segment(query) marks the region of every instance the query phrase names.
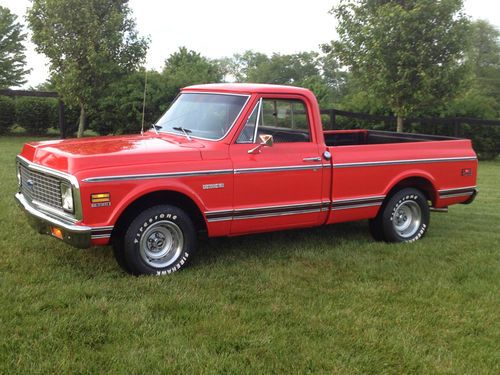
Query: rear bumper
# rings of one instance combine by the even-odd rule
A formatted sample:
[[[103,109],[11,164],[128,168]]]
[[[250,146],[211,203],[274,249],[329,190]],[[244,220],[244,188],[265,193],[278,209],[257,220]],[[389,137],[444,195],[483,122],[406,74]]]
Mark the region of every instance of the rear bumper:
[[[15,196],[17,202],[26,214],[29,223],[38,233],[50,235],[54,237],[52,233],[52,228],[56,228],[60,230],[63,238],[55,237],[71,245],[78,248],[87,248],[91,246],[92,234],[95,228],[77,225],[51,216],[32,207],[24,197],[22,194],[18,193]]]
[[[475,199],[477,195],[479,192],[479,191],[476,187],[473,191],[472,195],[465,201],[461,203],[464,204],[468,204],[472,203]]]

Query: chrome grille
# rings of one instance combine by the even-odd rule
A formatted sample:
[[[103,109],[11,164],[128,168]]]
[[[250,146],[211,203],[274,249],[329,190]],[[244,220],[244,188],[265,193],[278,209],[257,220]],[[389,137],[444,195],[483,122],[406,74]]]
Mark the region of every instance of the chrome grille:
[[[60,189],[60,185],[61,181],[55,177],[49,176],[40,172],[30,170],[22,164],[19,164],[21,183],[20,191],[25,197],[27,199],[32,202],[35,201],[49,206],[62,211],[62,201]]]

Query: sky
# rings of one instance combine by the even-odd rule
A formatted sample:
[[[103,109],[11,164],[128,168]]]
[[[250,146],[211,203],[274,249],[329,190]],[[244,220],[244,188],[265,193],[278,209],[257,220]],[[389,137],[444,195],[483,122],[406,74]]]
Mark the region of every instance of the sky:
[[[147,68],[161,69],[168,56],[182,46],[196,51],[209,58],[218,58],[244,52],[249,49],[269,54],[275,52],[285,54],[314,50],[319,52],[319,45],[335,38],[335,24],[334,17],[327,13],[338,0],[256,0],[248,1],[226,0],[185,0],[177,1],[153,0],[130,0],[130,4],[140,35],[150,37],[150,43],[146,63]],[[473,19],[485,19],[500,29],[500,0],[464,0],[465,12]],[[26,42],[27,66],[32,69],[25,87],[35,86],[45,81],[48,77],[48,61],[44,56],[37,53],[32,42]],[[0,0],[0,5],[7,7],[24,22],[24,15],[30,4],[30,0]]]

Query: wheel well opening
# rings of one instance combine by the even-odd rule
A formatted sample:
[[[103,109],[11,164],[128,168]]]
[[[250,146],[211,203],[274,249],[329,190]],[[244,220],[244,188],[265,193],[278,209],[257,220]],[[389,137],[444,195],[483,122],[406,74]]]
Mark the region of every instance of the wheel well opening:
[[[391,197],[393,195],[398,191],[404,188],[415,188],[423,192],[426,197],[428,201],[430,201],[433,206],[436,201],[436,192],[433,185],[430,181],[425,178],[421,177],[411,177],[403,180],[394,185],[391,189],[387,195],[387,197]]]
[[[139,213],[148,208],[156,205],[169,204],[184,210],[190,217],[193,221],[195,227],[198,232],[207,230],[206,223],[203,215],[196,204],[188,197],[184,194],[172,191],[157,191],[145,195],[132,202],[121,214],[114,227],[111,238],[112,241],[123,236],[129,224]]]

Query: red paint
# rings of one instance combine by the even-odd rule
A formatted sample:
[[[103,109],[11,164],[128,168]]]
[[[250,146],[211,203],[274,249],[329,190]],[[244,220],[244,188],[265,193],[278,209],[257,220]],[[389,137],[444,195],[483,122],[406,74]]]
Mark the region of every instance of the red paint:
[[[150,131],[142,135],[115,136],[30,143],[25,145],[21,155],[31,162],[74,175],[80,183],[83,219],[79,224],[92,227],[113,226],[127,207],[142,196],[155,191],[175,191],[183,194],[194,202],[206,219],[205,212],[240,210],[249,210],[266,206],[294,206],[304,204],[325,203],[326,209],[289,215],[207,222],[209,236],[223,236],[311,226],[376,217],[380,206],[354,208],[339,210],[329,210],[328,202],[387,195],[394,186],[405,179],[417,177],[427,180],[432,189],[434,207],[445,207],[468,200],[468,196],[440,198],[437,190],[476,187],[477,160],[363,166],[336,168],[338,164],[430,159],[476,157],[469,140],[446,140],[418,142],[327,147],[324,135],[358,133],[362,135],[365,130],[323,132],[318,105],[315,96],[308,90],[296,87],[267,85],[214,84],[186,87],[183,92],[200,92],[246,94],[251,96],[240,116],[225,138],[219,141],[194,139],[190,142],[183,136]],[[255,104],[261,98],[298,99],[304,102],[311,127],[311,142],[277,143],[258,154],[247,154],[252,144],[236,144],[236,140]],[[230,173],[212,175],[115,181],[89,183],[84,180],[97,177],[204,171],[229,170]],[[315,169],[252,173],[232,173],[235,169],[318,165]],[[111,207],[91,207],[91,193],[111,193]],[[107,245],[108,239],[93,239],[93,245]],[[224,184],[223,188],[204,189],[203,185]],[[303,158],[320,157],[320,162],[304,162]],[[327,150],[333,155],[330,161],[322,157]]]

